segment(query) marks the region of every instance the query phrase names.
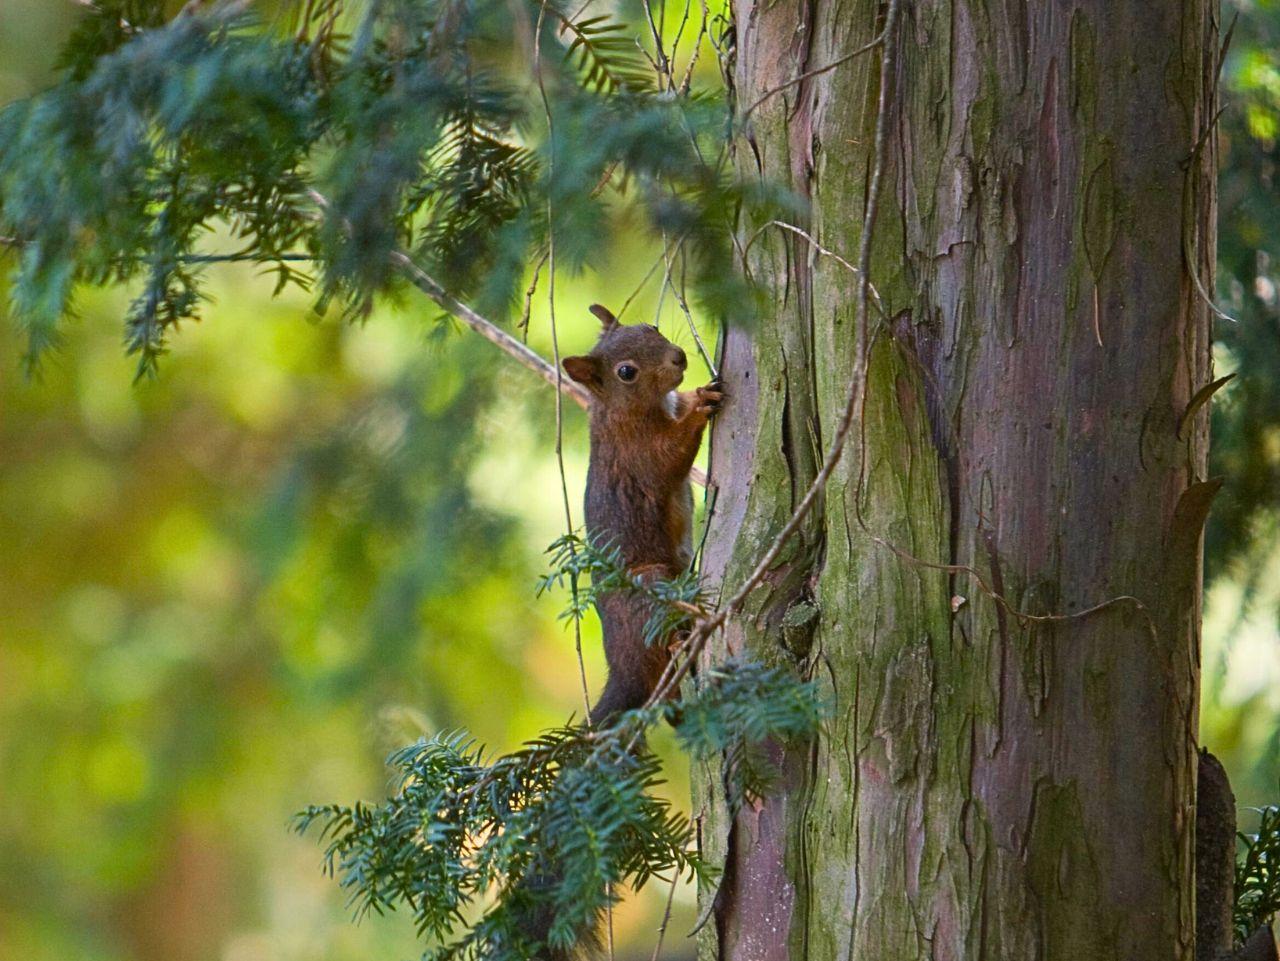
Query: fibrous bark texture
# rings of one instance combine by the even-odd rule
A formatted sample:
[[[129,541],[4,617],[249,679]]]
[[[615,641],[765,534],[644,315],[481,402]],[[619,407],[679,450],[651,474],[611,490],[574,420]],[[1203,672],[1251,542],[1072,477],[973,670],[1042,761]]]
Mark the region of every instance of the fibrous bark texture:
[[[891,76],[881,76],[879,48],[787,85],[871,41],[884,27],[887,5],[863,0],[736,0],[736,98],[740,108],[783,86],[750,113],[736,156],[742,170],[788,184],[811,203],[803,228],[827,249],[855,260],[869,185],[878,94],[888,84],[887,149],[871,267],[874,298],[864,414],[820,505],[710,656],[740,651],[795,664],[825,685],[833,710],[815,743],[779,746],[780,789],[731,819],[721,804],[717,771],[704,771],[698,802],[705,843],[727,868],[701,948],[705,959],[1187,961],[1193,957],[1193,836],[1201,528],[1215,487],[1204,475],[1207,413],[1192,398],[1210,379],[1210,315],[1200,288],[1212,290],[1216,6],[1213,0],[902,1]],[[772,311],[753,332],[729,334],[722,365],[732,400],[714,433],[711,480],[717,494],[704,570],[733,590],[786,518],[819,466],[854,375],[856,276],[790,230],[743,224],[748,269],[776,293]]]

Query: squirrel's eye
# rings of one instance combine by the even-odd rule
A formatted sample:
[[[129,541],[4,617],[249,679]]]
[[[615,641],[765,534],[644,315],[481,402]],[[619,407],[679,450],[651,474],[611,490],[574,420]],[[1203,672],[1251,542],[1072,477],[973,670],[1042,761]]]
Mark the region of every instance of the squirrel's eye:
[[[638,375],[638,370],[634,365],[627,363],[622,363],[616,369],[617,377],[624,382],[629,383],[635,380]]]

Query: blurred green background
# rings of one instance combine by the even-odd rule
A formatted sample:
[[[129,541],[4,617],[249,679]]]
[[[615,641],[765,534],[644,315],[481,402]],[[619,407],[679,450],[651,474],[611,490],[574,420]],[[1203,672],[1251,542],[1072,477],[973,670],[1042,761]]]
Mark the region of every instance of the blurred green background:
[[[436,310],[412,295],[354,327],[312,316],[305,297],[270,300],[271,281],[230,266],[211,273],[217,303],[179,335],[158,379],[135,384],[117,332],[129,293],[85,294],[65,347],[33,382],[19,374],[20,342],[11,324],[0,325],[0,958],[28,961],[324,961],[417,957],[407,919],[374,917],[354,927],[334,882],[322,876],[316,842],[290,834],[287,818],[306,803],[383,796],[386,753],[422,733],[464,727],[496,749],[507,748],[583,708],[573,636],[557,618],[564,598],[534,596],[544,548],[564,527],[552,391],[475,336],[438,323]],[[1239,324],[1219,324],[1218,368],[1239,373],[1215,412],[1215,469],[1229,478],[1210,532],[1202,740],[1225,759],[1242,805],[1280,801],[1280,341],[1279,264],[1280,7],[1243,2],[1225,80],[1231,107],[1224,117],[1220,294]],[[78,16],[73,0],[0,0],[0,104],[50,84],[58,45]],[[614,305],[640,281],[654,253],[620,245],[612,271],[558,283],[562,347],[586,350],[595,328],[584,307],[597,299]],[[615,916],[620,957],[649,957],[666,892],[650,890]],[[565,411],[567,481],[576,514],[586,462],[584,418],[570,404]],[[660,316],[664,332],[697,354],[671,299],[661,311],[651,282],[629,316]],[[668,944],[680,944],[694,920],[691,892],[680,890]],[[591,624],[583,642],[592,687],[604,676]],[[544,307],[534,307],[531,343],[550,355]],[[687,775],[666,745],[672,764],[671,794],[687,804]]]

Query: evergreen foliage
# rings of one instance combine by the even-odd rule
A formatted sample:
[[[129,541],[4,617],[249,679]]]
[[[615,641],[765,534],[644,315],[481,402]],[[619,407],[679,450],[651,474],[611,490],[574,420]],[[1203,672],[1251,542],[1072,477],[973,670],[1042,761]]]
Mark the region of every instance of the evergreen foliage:
[[[767,790],[775,774],[766,754],[771,743],[815,734],[822,710],[815,687],[790,669],[737,660],[695,676],[684,696],[625,713],[605,730],[573,725],[550,731],[511,754],[489,757],[464,732],[424,739],[390,757],[398,781],[395,793],[381,804],[311,806],[296,818],[301,832],[319,825],[327,872],[338,877],[357,916],[404,907],[412,912],[419,934],[434,945],[425,956],[434,959],[529,959],[545,948],[566,949],[590,939],[603,911],[618,900],[624,883],[638,890],[653,877],[686,873],[704,885],[714,880],[715,870],[701,859],[690,821],[653,792],[662,783],[659,762],[645,747],[645,731],[664,720],[675,728],[680,744],[696,759],[724,758],[724,791],[732,809]],[[602,592],[633,592],[654,602],[650,643],[664,643],[702,598],[692,573],[669,582],[643,583],[628,574],[616,549],[600,547],[576,535],[566,535],[550,547],[554,567],[538,588],[590,579],[573,593],[565,618],[580,618]],[[547,944],[536,941],[538,930],[546,930]]]
[[[777,772],[768,754],[773,742],[810,737],[818,727],[825,707],[813,685],[799,682],[792,670],[733,659],[703,672],[699,678],[696,693],[675,708],[677,738],[685,749],[696,759],[722,758],[722,786],[730,811],[735,811],[744,801],[761,796],[771,788]]]
[[[660,781],[658,761],[646,752],[627,750],[621,736],[593,738],[581,727],[550,731],[518,751],[486,762],[483,751],[460,734],[427,739],[392,756],[391,761],[401,780],[399,790],[384,805],[312,807],[298,816],[300,830],[318,822],[327,841],[326,868],[339,876],[357,914],[405,906],[411,909],[420,934],[439,944],[429,958],[531,958],[543,946],[532,940],[527,924],[544,900],[555,907],[548,939],[561,949],[574,945],[628,878],[638,887],[654,874],[687,871],[706,881],[708,871],[692,847],[689,820],[651,792]],[[468,922],[466,914],[492,887],[501,892],[496,904],[455,941],[449,941],[455,926]],[[624,724],[626,732],[638,730],[638,717]]]
[[[450,292],[499,317],[509,313],[526,270],[554,241],[558,264],[581,269],[606,249],[617,218],[646,230],[683,264],[704,308],[724,320],[745,320],[752,298],[733,262],[730,227],[747,206],[758,214],[781,199],[759,185],[737,182],[722,161],[730,128],[726,101],[692,87],[692,64],[678,83],[665,50],[647,54],[626,22],[557,0],[306,0],[265,21],[243,0],[188,4],[170,18],[163,0],[94,0],[61,56],[62,78],[56,87],[0,111],[0,233],[14,251],[11,311],[26,331],[29,368],[56,342],[79,285],[127,284],[137,292],[125,318],[125,343],[140,376],[154,371],[180,323],[200,316],[203,268],[221,260],[249,261],[316,295],[316,308],[358,318],[378,294],[395,290],[402,251]],[[726,757],[725,791],[733,804],[767,789],[769,742],[812,735],[820,715],[813,690],[795,671],[741,662],[692,678],[684,695],[624,715],[605,731],[572,726],[549,732],[510,755],[490,757],[462,733],[423,740],[391,757],[398,785],[385,803],[315,806],[298,815],[298,828],[321,827],[327,869],[339,878],[357,915],[405,907],[436,958],[525,958],[586,938],[623,885],[688,873],[706,884],[714,873],[699,857],[690,822],[656,794],[660,765],[644,746],[647,729],[666,721],[692,755]],[[570,618],[582,618],[601,591],[637,591],[652,600],[651,643],[662,643],[707,605],[693,572],[668,582],[641,583],[626,573],[617,550],[569,535],[552,546],[554,571],[539,586],[571,585]]]
[[[744,203],[770,203],[766,190],[734,181],[720,161],[728,127],[723,99],[660,90],[629,26],[609,16],[576,17],[562,0],[511,5],[490,0],[329,0],[291,5],[294,14],[263,23],[246,3],[190,4],[167,22],[161,0],[104,0],[91,6],[62,56],[64,79],[53,88],[0,112],[0,233],[20,252],[13,269],[12,311],[27,331],[29,367],[57,340],[60,321],[71,311],[76,286],[128,283],[138,290],[125,322],[125,343],[141,374],[153,371],[180,322],[199,316],[203,265],[229,259],[251,261],[276,274],[279,284],[316,288],[318,310],[335,303],[354,317],[397,281],[390,254],[402,248],[453,293],[500,317],[512,307],[523,273],[554,232],[559,263],[580,268],[607,247],[614,214],[683,245],[694,290],[711,313],[741,321],[750,307],[749,292],[732,266],[729,226]],[[232,250],[209,250],[211,233],[230,238]]]
[[[297,815],[298,830],[321,829],[327,871],[339,879],[357,916],[404,907],[412,913],[419,934],[433,945],[424,956],[434,959],[529,959],[548,948],[565,950],[591,939],[605,909],[618,900],[624,883],[638,890],[652,878],[686,873],[705,886],[717,872],[700,857],[691,822],[653,792],[662,783],[659,762],[645,747],[646,730],[664,721],[674,726],[680,744],[696,759],[723,758],[724,791],[731,808],[766,791],[776,774],[767,756],[770,743],[814,735],[823,713],[815,686],[790,669],[737,660],[694,676],[683,696],[624,713],[608,729],[568,726],[548,732],[511,754],[490,757],[463,732],[424,739],[389,758],[398,782],[394,794],[380,805],[315,805]],[[564,618],[579,619],[603,592],[631,592],[651,600],[656,611],[647,629],[649,643],[665,643],[704,599],[692,572],[670,581],[642,582],[626,572],[620,553],[571,533],[550,546],[553,568],[539,583],[539,593],[557,585],[574,585]],[[546,944],[535,939],[545,929]]]
[[[566,949],[590,938],[604,909],[618,900],[623,883],[639,889],[652,878],[686,873],[704,885],[714,880],[716,870],[701,859],[690,820],[652,792],[661,782],[660,764],[644,747],[644,731],[664,719],[675,726],[679,740],[698,758],[725,755],[725,790],[732,803],[765,791],[774,773],[764,754],[770,740],[812,736],[820,718],[815,690],[792,672],[738,661],[703,676],[683,700],[625,713],[611,728],[595,731],[577,725],[550,731],[511,754],[490,758],[462,732],[423,740],[391,756],[399,787],[382,805],[316,805],[297,815],[299,831],[318,826],[325,844],[325,870],[338,877],[357,916],[404,907],[412,913],[420,935],[435,945],[424,956],[433,959],[529,959],[547,947]],[[534,940],[532,919],[546,919],[547,945]]]
[[[652,603],[652,613],[643,630],[646,643],[653,644],[668,637],[686,621],[689,615],[703,609],[705,600],[695,572],[688,570],[675,579],[646,582],[635,577],[627,571],[620,549],[614,545],[594,543],[576,534],[566,534],[557,539],[548,549],[551,560],[551,572],[539,581],[537,591],[540,596],[554,586],[570,587],[570,604],[562,614],[563,619],[580,621],[595,605],[600,595],[613,592],[626,592],[649,599]]]
[[[1242,850],[1237,861],[1233,921],[1237,938],[1242,943],[1261,925],[1269,923],[1280,910],[1280,806],[1268,806],[1256,810],[1259,816],[1259,823],[1255,834],[1239,834]]]

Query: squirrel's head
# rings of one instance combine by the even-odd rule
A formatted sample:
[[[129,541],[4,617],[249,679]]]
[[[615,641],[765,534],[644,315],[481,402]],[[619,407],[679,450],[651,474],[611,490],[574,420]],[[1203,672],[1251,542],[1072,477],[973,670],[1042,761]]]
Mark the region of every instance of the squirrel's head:
[[[598,342],[589,354],[564,358],[563,367],[570,377],[588,388],[597,402],[612,408],[660,406],[668,393],[681,384],[687,365],[685,352],[662,335],[656,327],[646,324],[622,325],[604,306],[592,305],[589,310],[601,321],[602,329]]]

